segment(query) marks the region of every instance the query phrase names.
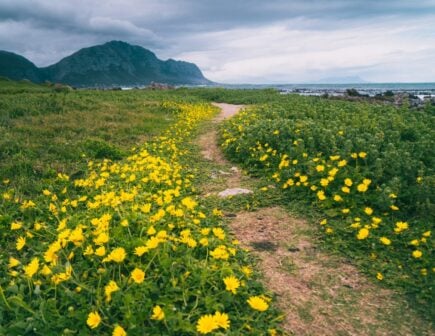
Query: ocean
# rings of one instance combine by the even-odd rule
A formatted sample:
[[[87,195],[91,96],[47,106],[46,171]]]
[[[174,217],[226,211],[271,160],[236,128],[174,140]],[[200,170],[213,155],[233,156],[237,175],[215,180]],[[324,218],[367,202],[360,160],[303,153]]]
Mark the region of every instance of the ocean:
[[[361,94],[365,94],[372,96],[390,91],[397,93],[401,92],[413,94],[419,97],[430,96],[435,96],[435,82],[430,83],[367,83],[345,84],[223,84],[218,86],[229,88],[254,89],[274,88],[284,93],[298,93],[304,95],[320,95],[324,94],[335,95],[341,95],[345,93],[347,89],[356,89]]]

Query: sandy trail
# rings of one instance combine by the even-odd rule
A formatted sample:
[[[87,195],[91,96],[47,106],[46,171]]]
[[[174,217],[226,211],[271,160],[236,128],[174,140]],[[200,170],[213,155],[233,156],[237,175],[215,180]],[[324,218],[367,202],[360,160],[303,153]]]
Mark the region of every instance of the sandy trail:
[[[216,122],[220,122],[233,116],[239,112],[243,107],[244,109],[244,105],[238,105],[223,103],[213,103],[213,105],[221,109],[221,113],[213,120]]]

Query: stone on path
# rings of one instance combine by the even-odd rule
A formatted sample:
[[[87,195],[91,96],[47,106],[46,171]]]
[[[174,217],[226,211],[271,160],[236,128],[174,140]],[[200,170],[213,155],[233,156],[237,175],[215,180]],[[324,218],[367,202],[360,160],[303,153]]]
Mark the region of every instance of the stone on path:
[[[218,196],[222,198],[238,195],[243,194],[249,194],[253,193],[253,191],[248,189],[240,188],[229,188],[231,189],[227,189],[218,193]]]

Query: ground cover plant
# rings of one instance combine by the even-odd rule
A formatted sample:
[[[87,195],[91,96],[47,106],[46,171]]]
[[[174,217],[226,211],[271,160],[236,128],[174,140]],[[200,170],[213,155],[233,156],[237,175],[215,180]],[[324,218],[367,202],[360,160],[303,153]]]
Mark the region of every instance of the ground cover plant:
[[[127,155],[127,151],[132,147],[145,141],[158,134],[172,123],[174,117],[171,111],[162,107],[161,103],[165,98],[178,101],[192,100],[190,96],[171,91],[134,90],[128,91],[71,90],[56,86],[36,85],[31,83],[0,80],[0,155],[0,175],[3,180],[10,180],[9,185],[21,193],[31,196],[39,193],[44,184],[51,183],[51,179],[59,172],[74,176],[80,176],[86,167],[84,158],[119,160]]]
[[[391,106],[349,102],[297,96],[286,96],[275,100],[271,103],[250,108],[225,123],[221,129],[222,146],[228,157],[240,163],[253,174],[266,177],[284,191],[288,201],[303,200],[310,204],[321,216],[319,223],[328,242],[337,250],[349,256],[378,281],[402,290],[411,296],[424,313],[433,317],[433,308],[432,298],[435,268],[433,264],[434,252],[433,237],[434,213],[434,119],[429,110],[411,110],[406,106],[399,109]]]
[[[254,279],[252,265],[247,255],[229,235],[221,224],[220,210],[205,208],[195,196],[194,178],[189,169],[187,144],[202,121],[213,116],[217,111],[208,104],[159,101],[158,112],[171,119],[166,131],[131,149],[123,148],[119,157],[110,158],[86,156],[80,159],[87,163],[82,173],[74,175],[59,170],[52,178],[38,180],[41,188],[37,194],[34,189],[14,188],[13,176],[3,183],[0,205],[0,231],[2,239],[0,258],[0,334],[17,335],[79,334],[84,335],[173,335],[216,334],[239,335],[279,334],[277,327],[281,318],[272,305],[272,296]],[[105,93],[85,92],[78,93],[93,101]],[[112,92],[106,96],[131,101],[133,93],[126,97]],[[147,109],[142,98],[145,119]]]

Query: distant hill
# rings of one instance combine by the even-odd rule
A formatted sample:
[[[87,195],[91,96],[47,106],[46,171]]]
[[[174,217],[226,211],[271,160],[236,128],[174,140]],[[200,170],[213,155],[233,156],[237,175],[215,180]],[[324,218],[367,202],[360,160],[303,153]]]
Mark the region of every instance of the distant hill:
[[[158,59],[154,53],[144,48],[119,41],[112,41],[104,44],[82,49],[54,64],[44,68],[38,68],[30,61],[20,55],[0,50],[0,76],[4,76],[15,80],[26,79],[36,82],[49,81],[63,83],[78,87],[91,87],[134,86],[146,85],[155,82],[179,85],[183,84],[194,85],[208,84],[213,83],[204,77],[201,71],[195,64],[182,61],[176,61],[171,59],[164,61]]]
[[[40,70],[31,62],[25,58],[17,54],[10,52],[4,51],[0,51],[0,76],[2,76],[15,80],[27,79],[33,82],[40,82],[43,80],[40,74]]]

